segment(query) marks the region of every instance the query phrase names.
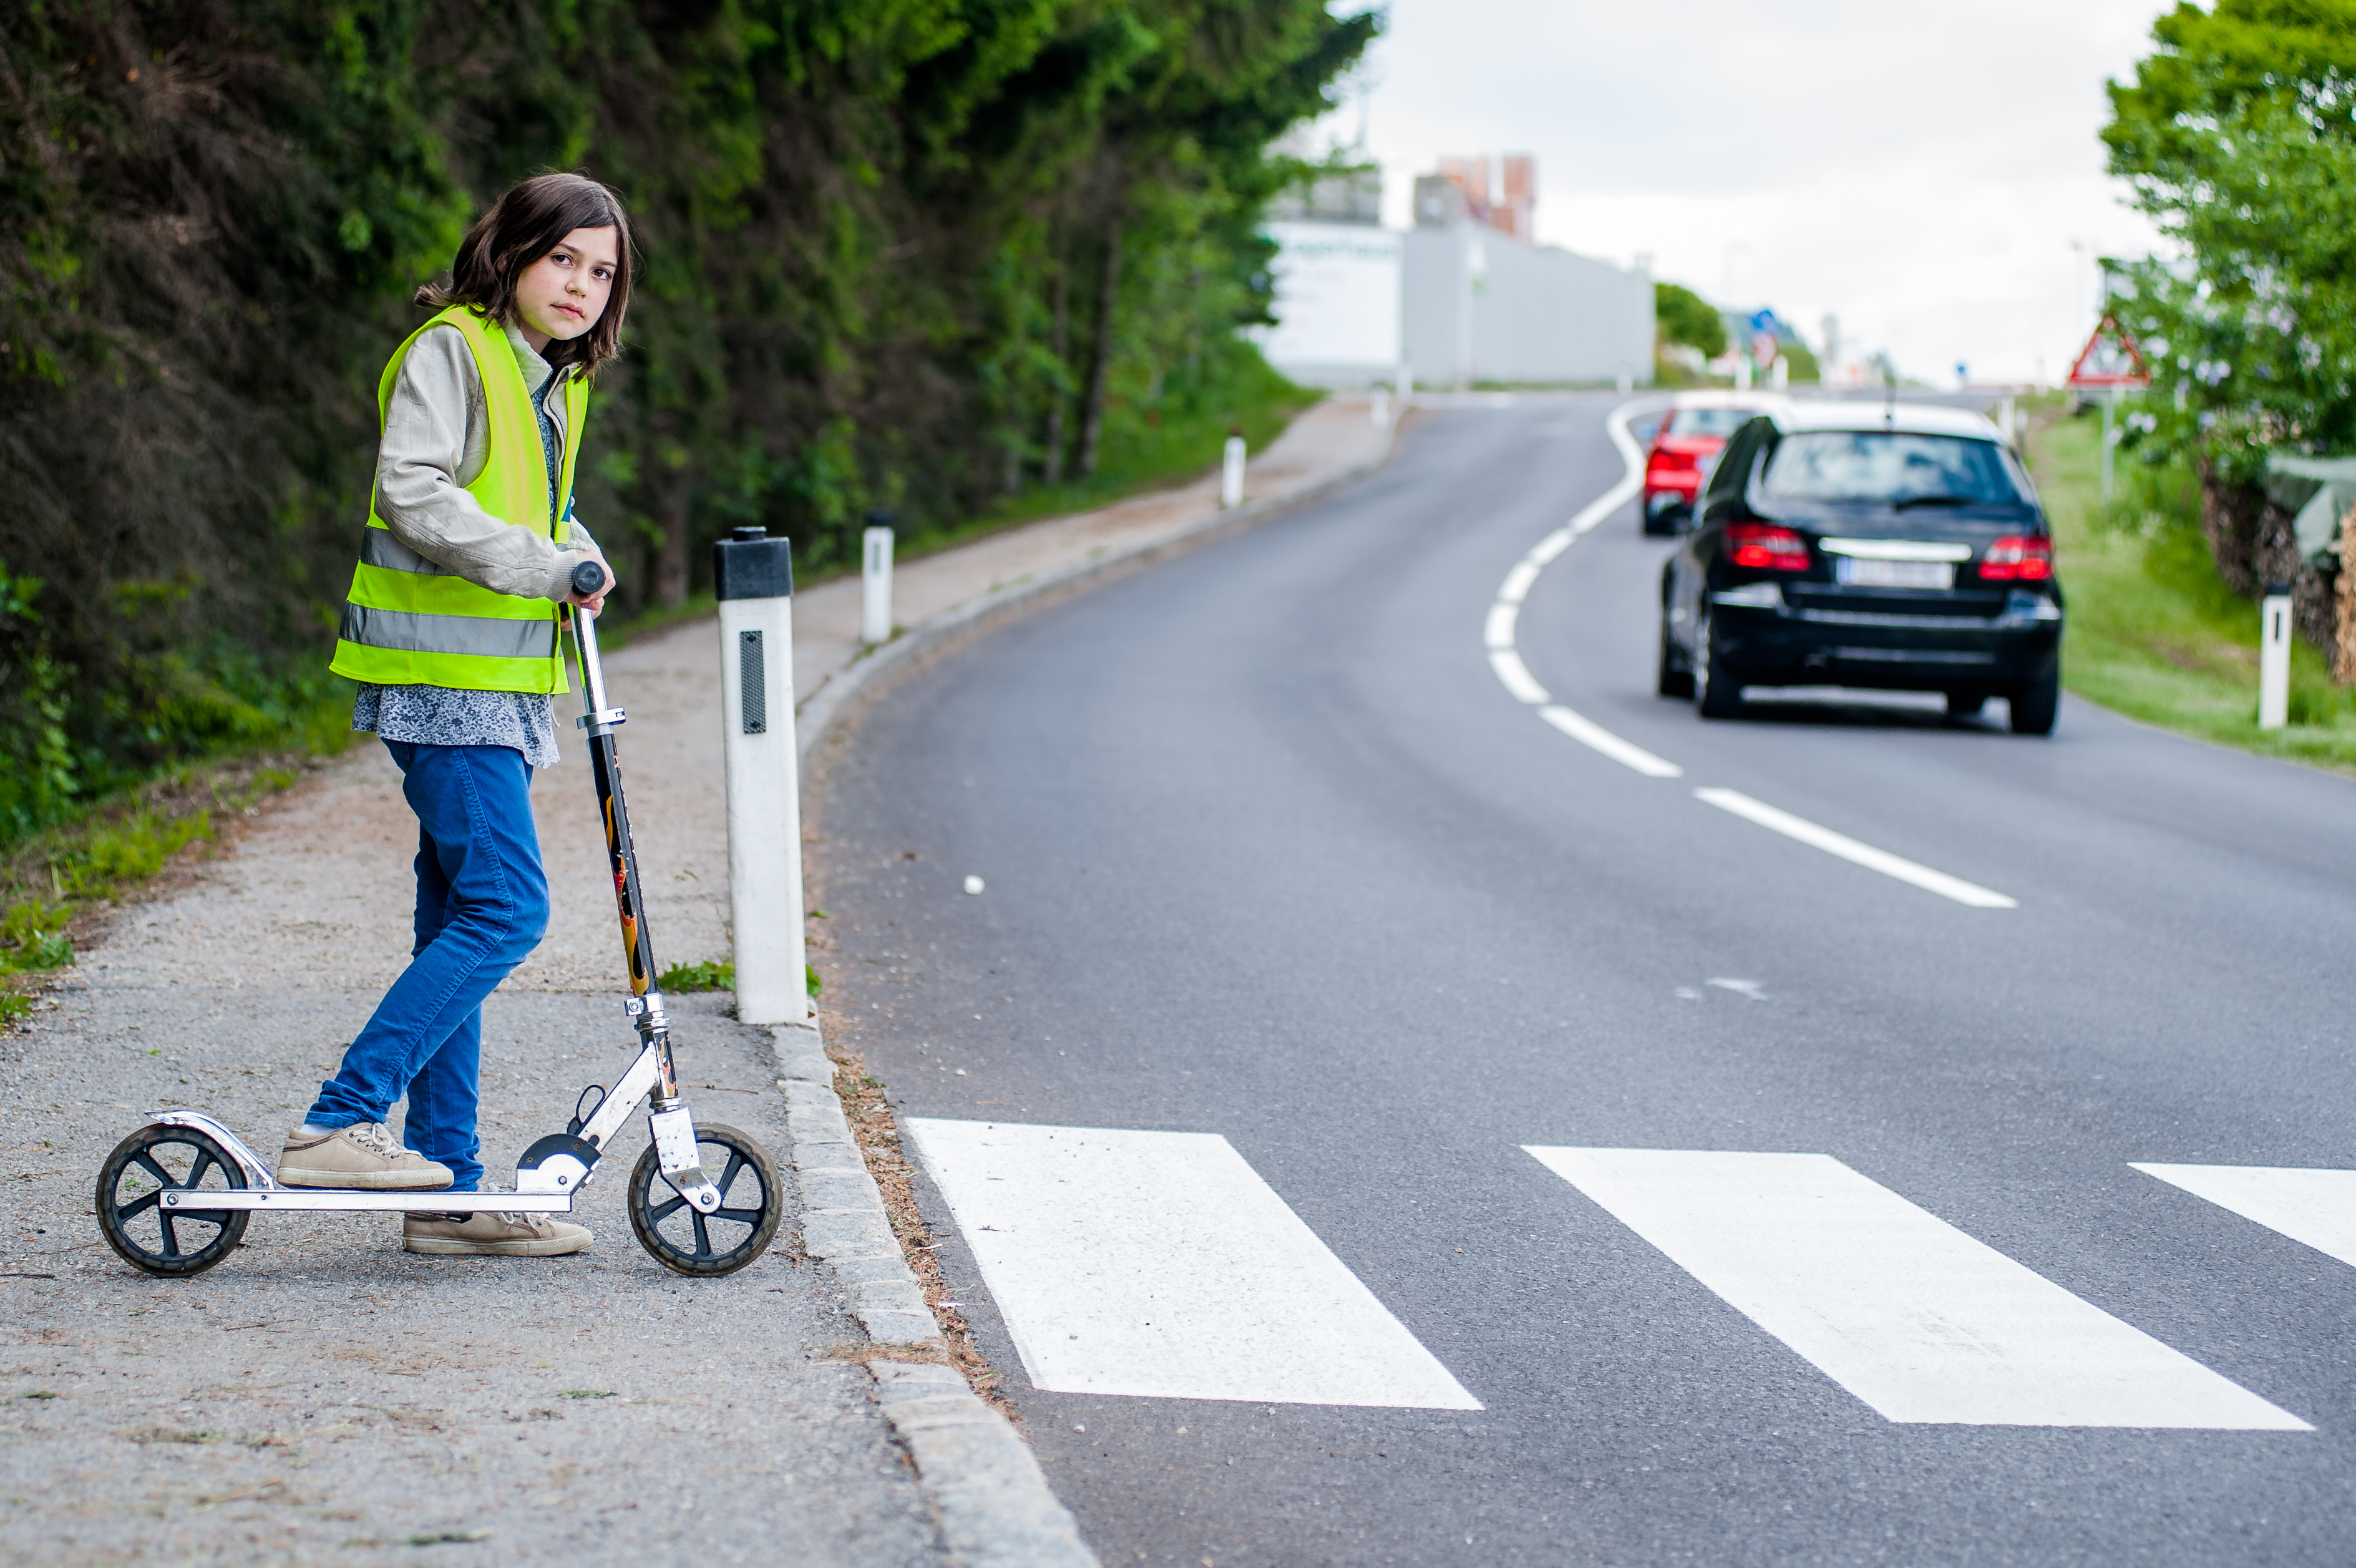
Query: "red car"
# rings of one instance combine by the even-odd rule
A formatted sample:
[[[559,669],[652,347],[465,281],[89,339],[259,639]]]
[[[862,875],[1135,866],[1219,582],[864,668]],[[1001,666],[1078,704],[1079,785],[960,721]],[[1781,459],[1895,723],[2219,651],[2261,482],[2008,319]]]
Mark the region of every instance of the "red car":
[[[1691,392],[1676,395],[1647,453],[1640,514],[1643,532],[1648,535],[1674,535],[1688,525],[1695,499],[1729,437],[1751,416],[1784,407],[1789,400],[1771,394],[1731,392]]]

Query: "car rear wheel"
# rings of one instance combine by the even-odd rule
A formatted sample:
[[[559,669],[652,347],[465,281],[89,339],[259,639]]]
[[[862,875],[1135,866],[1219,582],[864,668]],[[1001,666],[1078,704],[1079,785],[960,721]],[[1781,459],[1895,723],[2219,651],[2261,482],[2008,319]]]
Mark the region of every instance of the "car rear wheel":
[[[1660,630],[1656,673],[1656,693],[1663,697],[1690,699],[1694,693],[1694,677],[1690,671],[1680,666],[1665,617]]]
[[[1985,706],[1987,697],[1985,693],[1950,692],[1945,694],[1945,708],[1948,715],[1956,718],[1967,718],[1977,715]]]
[[[1697,631],[1695,665],[1690,679],[1697,713],[1705,719],[1720,719],[1737,716],[1741,707],[1740,687],[1723,669],[1716,646],[1714,620],[1705,620]]]
[[[2056,723],[2060,693],[2059,661],[2049,664],[2040,674],[2012,690],[2008,696],[2011,731],[2019,735],[2050,736]]]

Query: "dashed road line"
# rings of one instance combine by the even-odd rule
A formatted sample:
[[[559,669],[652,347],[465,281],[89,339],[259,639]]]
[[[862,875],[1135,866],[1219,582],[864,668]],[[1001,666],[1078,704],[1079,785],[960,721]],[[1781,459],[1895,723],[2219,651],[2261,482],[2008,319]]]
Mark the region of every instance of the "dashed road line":
[[[1549,703],[1539,708],[1539,716],[1551,725],[1602,755],[1650,778],[1679,778],[1683,768],[1619,736],[1565,706]]]
[[[1626,465],[1622,477],[1563,526],[1545,536],[1509,569],[1484,619],[1483,639],[1492,670],[1506,691],[1555,729],[1609,759],[1651,779],[1683,778],[1683,768],[1609,730],[1558,701],[1534,676],[1516,649],[1520,608],[1546,567],[1635,496],[1641,488],[1644,456],[1627,424],[1630,414],[1657,405],[1655,400],[1640,400],[1615,408],[1606,416],[1606,430]],[[1872,846],[1782,811],[1730,789],[1697,789],[1696,797],[1804,843],[1976,908],[2016,908],[2016,899]]]
[[[1693,793],[1697,799],[1750,822],[1836,856],[1970,907],[1987,908],[2016,908],[2017,899],[1877,848],[1767,804],[1733,789],[1698,788]]]
[[[1891,1423],[2309,1432],[2308,1423],[2011,1260],[1827,1155],[1529,1147],[1531,1154],[1729,1304]]]

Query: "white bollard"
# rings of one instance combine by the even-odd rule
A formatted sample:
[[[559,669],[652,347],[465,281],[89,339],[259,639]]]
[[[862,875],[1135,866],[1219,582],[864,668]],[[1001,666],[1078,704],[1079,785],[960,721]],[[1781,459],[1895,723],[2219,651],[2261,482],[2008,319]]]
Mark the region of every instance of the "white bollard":
[[[1370,398],[1370,422],[1374,427],[1379,429],[1388,425],[1390,415],[1390,401],[1388,389],[1377,385],[1373,389]]]
[[[1771,383],[1775,391],[1781,392],[1787,391],[1789,386],[1790,360],[1780,354],[1772,364]]]
[[[1751,388],[1752,368],[1750,357],[1746,353],[1736,357],[1734,390],[1747,392]]]
[[[1220,503],[1222,510],[1231,510],[1242,504],[1247,453],[1246,442],[1241,435],[1231,435],[1226,443],[1221,486]]]
[[[2291,643],[2292,601],[2287,585],[2269,584],[2261,603],[2262,634],[2258,727],[2267,729],[2283,728],[2287,722]]]
[[[1413,393],[1414,379],[1411,368],[1403,364],[1399,368],[1397,379],[1397,401],[1403,413],[1409,405]]]
[[[894,533],[889,526],[870,526],[864,531],[862,583],[862,640],[871,645],[887,642],[894,633],[892,603]]]
[[[803,1025],[809,1019],[792,671],[792,580],[789,540],[769,538],[760,527],[745,527],[713,546],[713,573],[722,658],[724,778],[737,1017],[749,1025]]]
[[[1624,399],[1632,395],[1633,389],[1633,373],[1623,365],[1618,371],[1616,385],[1618,395]]]
[[[2115,409],[2117,399],[2117,392],[2114,390],[2102,395],[2101,404],[2102,417],[2101,437],[2102,456],[2102,500],[2105,504],[2112,502],[2115,496],[2115,452],[2119,437],[2115,420]]]

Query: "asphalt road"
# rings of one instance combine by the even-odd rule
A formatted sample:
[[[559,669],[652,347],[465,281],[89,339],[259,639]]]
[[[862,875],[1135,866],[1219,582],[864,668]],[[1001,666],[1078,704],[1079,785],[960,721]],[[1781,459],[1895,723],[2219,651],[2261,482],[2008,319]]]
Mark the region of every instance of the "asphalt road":
[[[1549,564],[1521,607],[1517,650],[1557,702],[1683,770],[1648,778],[1565,736],[1501,686],[1483,648],[1483,619],[1513,564],[1622,474],[1599,396],[1423,413],[1388,469],[1338,499],[1039,613],[892,687],[832,763],[819,821],[837,951],[828,992],[905,1120],[1216,1134],[1480,1409],[1042,1391],[1033,1367],[1071,1348],[1108,1276],[1061,1263],[977,1218],[993,1176],[968,1173],[961,1230],[941,1186],[923,1195],[954,1281],[1056,1487],[1107,1563],[2346,1563],[2356,1516],[2355,1269],[2130,1165],[2351,1166],[2345,933],[2356,910],[2356,792],[2341,779],[2182,742],[2070,702],[2050,741],[1894,700],[1783,700],[1724,724],[1651,695],[1656,542],[1622,509]],[[1828,1155],[1888,1229],[1824,1233],[1767,1209],[1756,1235],[1693,1239],[1729,1212],[1707,1186],[1602,1202],[1526,1147]],[[1107,1259],[1143,1247],[1183,1300],[1287,1310],[1247,1273],[1223,1293],[1183,1184],[1146,1206],[1174,1219],[1098,1238]],[[1726,789],[2018,901],[1972,908],[1713,808],[1695,789]],[[1990,1424],[1890,1413],[1942,1366],[1972,1398],[2015,1376]],[[2111,1422],[2063,1385],[2132,1339],[2119,1396],[2187,1429]],[[1852,1320],[1911,1292],[1918,1308],[1879,1368]],[[1994,1331],[1988,1301],[2014,1287],[2068,1308]],[[2062,1388],[2060,1418],[2019,1418],[2020,1380]],[[2232,1400],[2309,1430],[2233,1430]],[[1006,1294],[983,1280],[974,1242],[995,1249]],[[1340,1354],[1301,1318],[1310,1361]]]

